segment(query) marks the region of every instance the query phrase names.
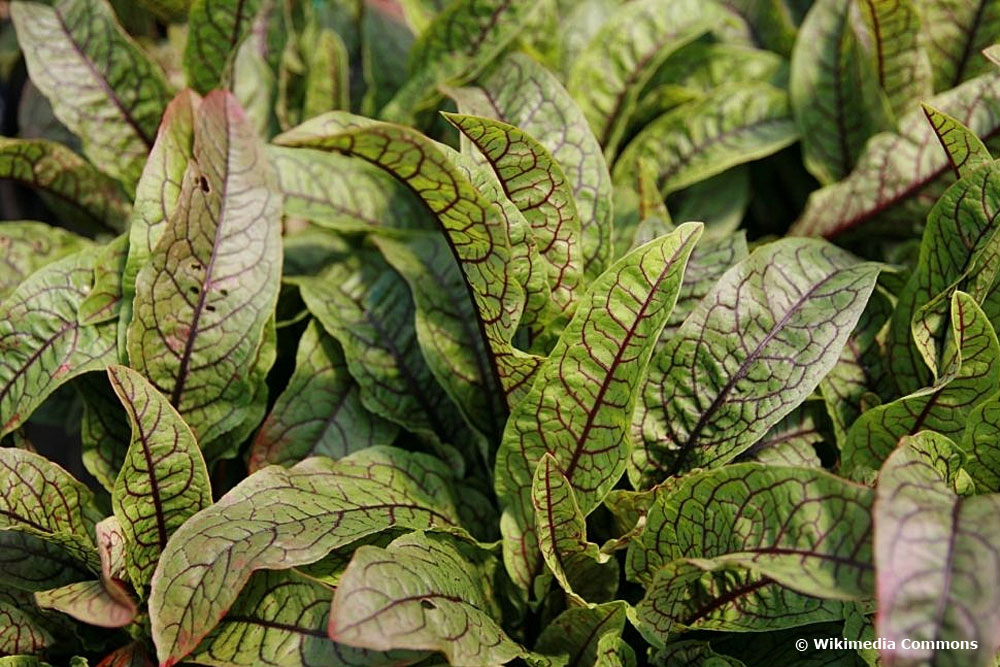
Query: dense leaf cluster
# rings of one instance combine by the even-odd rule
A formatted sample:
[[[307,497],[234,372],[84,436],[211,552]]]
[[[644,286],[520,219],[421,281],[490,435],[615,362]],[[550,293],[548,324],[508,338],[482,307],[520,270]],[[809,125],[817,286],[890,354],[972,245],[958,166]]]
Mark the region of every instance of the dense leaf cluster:
[[[13,0],[0,33],[5,135],[0,143],[0,666],[345,665],[654,665],[695,667],[997,665],[1000,623],[1000,168],[991,156],[1000,125],[1000,0],[141,0]]]

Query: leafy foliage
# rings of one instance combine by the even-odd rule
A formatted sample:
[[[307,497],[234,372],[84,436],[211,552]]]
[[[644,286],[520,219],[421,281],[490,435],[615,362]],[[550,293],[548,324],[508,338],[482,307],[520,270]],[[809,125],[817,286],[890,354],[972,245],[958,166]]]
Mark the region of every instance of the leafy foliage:
[[[992,0],[148,0],[11,0],[8,23],[0,23],[0,218],[0,665],[213,666],[456,665],[769,667],[779,665],[996,665],[1000,648],[1000,341],[1000,172],[994,159],[1000,124],[1000,2]]]

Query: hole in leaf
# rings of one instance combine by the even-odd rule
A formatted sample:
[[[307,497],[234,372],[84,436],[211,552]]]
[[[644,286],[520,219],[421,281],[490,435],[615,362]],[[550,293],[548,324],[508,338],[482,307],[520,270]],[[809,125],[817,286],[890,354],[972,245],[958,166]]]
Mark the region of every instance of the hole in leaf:
[[[194,271],[200,271],[203,267],[199,264],[201,263],[193,262],[191,265],[191,270]]]
[[[196,286],[191,286],[189,289],[190,292],[195,295],[199,294],[200,289]]]
[[[205,193],[210,193],[211,191],[210,185],[205,176],[199,176],[199,186],[201,190]]]
[[[433,602],[425,599],[420,601],[421,607],[428,610],[435,609],[436,609],[436,607]]]
[[[210,304],[206,306],[206,310],[209,312],[215,312],[216,308],[215,306]]]
[[[224,297],[228,296],[228,290],[224,288],[223,287],[220,291],[221,296]]]

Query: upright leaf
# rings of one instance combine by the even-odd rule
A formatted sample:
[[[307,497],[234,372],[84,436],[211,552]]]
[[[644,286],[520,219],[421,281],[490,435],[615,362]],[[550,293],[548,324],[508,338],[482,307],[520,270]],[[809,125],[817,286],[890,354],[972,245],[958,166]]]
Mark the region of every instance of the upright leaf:
[[[262,0],[194,0],[191,5],[188,21],[188,37],[183,59],[188,84],[199,93],[204,94],[219,86],[226,68],[231,64],[239,45],[247,35],[262,4]]]
[[[970,174],[979,167],[992,161],[989,150],[973,132],[956,119],[943,112],[937,110],[926,103],[922,107],[927,118],[933,127],[957,177],[961,178]]]
[[[916,0],[922,15],[922,23],[933,72],[935,90],[942,91],[954,88],[966,80],[990,71],[991,65],[988,60],[980,56],[980,52],[1000,40],[1000,3],[995,0]]]
[[[26,278],[36,270],[59,259],[90,246],[90,242],[86,239],[59,228],[41,222],[23,221],[11,221],[0,224],[0,264],[5,268],[0,276],[0,302]]]
[[[152,146],[162,114],[171,96],[163,74],[118,24],[111,6],[104,0],[60,0],[49,6],[40,2],[20,0],[12,4],[11,13],[33,82],[51,101],[55,115],[82,140],[85,151],[92,161],[124,184],[127,190],[134,191],[148,153]]]
[[[564,611],[542,630],[535,647],[537,653],[552,658],[554,662],[565,660],[566,667],[579,667],[598,664],[599,647],[603,638],[619,636],[624,629],[627,610],[626,605],[620,601],[588,607],[571,607]]]
[[[850,254],[823,242],[789,239],[763,246],[725,274],[657,354],[644,387],[640,405],[633,416],[633,449],[629,474],[634,485],[645,487],[691,468],[717,466],[727,462],[758,440],[766,431],[810,395],[832,366],[864,309],[879,270],[878,265],[857,262]]]
[[[154,574],[149,604],[152,632],[161,664],[173,665],[196,648],[230,608],[254,571],[287,567],[315,562],[336,548],[394,526],[405,528],[457,528],[458,518],[452,502],[448,469],[430,457],[388,448],[370,448],[335,462],[316,456],[288,470],[273,465],[249,477],[213,505],[186,521],[167,544]]]
[[[501,664],[525,655],[525,651],[508,637],[497,622],[499,602],[494,599],[494,583],[499,563],[487,551],[445,535],[433,535],[418,532],[399,538],[386,548],[363,546],[356,551],[335,592],[330,618],[329,633],[334,640],[374,650],[405,649],[439,651],[453,664]]]
[[[702,230],[698,223],[688,223],[672,233],[634,251],[617,262],[593,284],[538,375],[529,393],[510,415],[496,461],[495,488],[504,512],[501,527],[504,537],[504,554],[508,572],[521,587],[528,588],[540,564],[531,499],[531,484],[537,463],[549,452],[574,490],[584,517],[596,508],[624,472],[628,450],[627,420],[654,347],[677,298],[686,262]]]
[[[128,354],[132,366],[146,376],[157,390],[166,395],[194,432],[202,447],[243,423],[255,385],[255,362],[266,324],[276,303],[281,266],[280,221],[280,196],[259,140],[253,133],[234,97],[221,91],[210,94],[200,105],[195,120],[193,156],[185,175],[178,207],[167,223],[149,261],[137,275],[133,318],[128,333]]]
[[[138,373],[122,366],[111,366],[107,372],[113,388],[129,416],[132,427],[132,441],[116,481],[112,497],[113,507],[127,541],[126,560],[131,581],[140,590],[148,583],[170,535],[191,516],[212,502],[208,472],[193,434],[164,396],[158,392]]]

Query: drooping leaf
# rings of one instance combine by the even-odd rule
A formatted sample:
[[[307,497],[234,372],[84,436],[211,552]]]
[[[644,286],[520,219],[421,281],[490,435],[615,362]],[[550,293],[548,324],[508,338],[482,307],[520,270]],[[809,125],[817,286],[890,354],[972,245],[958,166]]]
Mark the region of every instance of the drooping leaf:
[[[391,444],[399,430],[394,425],[367,411],[361,403],[358,386],[349,373],[341,346],[314,321],[309,324],[299,343],[295,371],[286,388],[279,397],[256,437],[251,449],[249,468],[254,471],[270,464],[292,464],[314,455],[327,456],[336,459],[367,447]]]
[[[633,448],[629,473],[634,485],[644,488],[667,477],[693,468],[719,466],[745,450],[807,397],[836,362],[838,354],[863,311],[879,270],[878,265],[857,262],[852,256],[824,242],[788,239],[760,247],[744,261],[726,272],[654,358],[633,422]]]
[[[627,421],[656,341],[677,298],[686,262],[702,230],[699,224],[691,223],[630,253],[616,263],[593,284],[541,370],[529,393],[510,415],[496,461],[495,486],[504,514],[501,524],[507,570],[520,586],[528,588],[540,564],[531,499],[531,484],[537,463],[549,452],[574,490],[584,517],[597,507],[625,471],[628,449]]]
[[[118,184],[81,157],[63,145],[41,139],[30,140],[0,137],[0,178],[11,179],[36,189],[51,200],[54,206],[62,207],[84,225],[101,230],[121,231],[126,227],[130,211],[129,205]]]
[[[721,173],[734,166],[770,155],[796,141],[798,136],[789,106],[787,93],[769,84],[743,84],[719,87],[705,98],[664,115],[646,127],[631,141],[618,160],[613,173],[616,182],[630,181],[639,159],[647,159],[655,165],[658,186],[663,194],[668,194]]]
[[[109,380],[129,416],[132,428],[131,443],[116,481],[112,497],[113,507],[127,541],[126,560],[131,581],[140,590],[148,583],[170,535],[189,518],[212,501],[207,469],[193,434],[164,396],[158,392],[138,373],[123,366],[113,366],[108,369]]]
[[[106,584],[100,581],[85,581],[58,588],[34,593],[35,600],[39,607],[59,611],[87,624],[108,628],[118,628],[127,625],[133,621],[137,613],[137,607],[124,591],[114,583]]]
[[[25,221],[11,221],[0,224],[0,265],[4,266],[0,278],[0,301],[16,288],[25,278],[36,270],[75,252],[90,246],[90,241],[62,229],[39,222]]]
[[[498,604],[493,593],[500,563],[486,551],[446,535],[425,534],[418,532],[398,539],[386,548],[363,546],[356,551],[335,592],[330,616],[329,633],[334,640],[378,651],[397,649],[441,651],[451,664],[501,664],[525,655],[525,651],[507,636],[498,623]]]
[[[957,177],[961,178],[970,174],[979,167],[993,161],[988,149],[974,133],[953,117],[943,112],[937,110],[926,103],[922,107],[927,118],[933,127]]]
[[[660,494],[649,511],[645,532],[629,548],[626,570],[629,578],[646,584],[662,566],[679,558],[713,558],[722,563],[738,563],[784,586],[811,595],[844,600],[869,598],[874,584],[871,550],[871,518],[872,490],[834,476],[822,470],[739,463],[685,477],[670,491]]]
[[[456,528],[459,522],[450,494],[448,469],[431,457],[388,448],[369,448],[337,461],[313,457],[288,470],[272,465],[244,480],[215,504],[198,513],[181,526],[168,543],[153,578],[149,605],[153,636],[161,664],[173,665],[193,650],[225,614],[255,570],[291,567],[320,560],[331,550],[393,526],[413,528]]]
[[[44,400],[61,385],[83,372],[100,369],[115,361],[116,334],[114,321],[84,326],[78,322],[77,311],[91,288],[97,255],[97,249],[85,249],[35,272],[0,304],[0,389],[0,436],[20,426]]]
[[[1000,40],[1000,4],[995,0],[916,0],[922,15],[922,24],[933,71],[935,90],[942,91],[951,89],[971,78],[990,71],[991,65],[987,59],[980,56],[980,52]]]
[[[193,156],[185,174],[178,207],[165,226],[148,262],[139,272],[135,285],[134,316],[127,334],[130,365],[147,377],[156,389],[165,395],[192,429],[202,447],[244,422],[255,385],[255,361],[277,297],[281,262],[280,227],[280,197],[260,142],[250,129],[245,116],[232,95],[219,91],[206,96],[195,117]]]
[[[56,116],[82,140],[85,151],[94,164],[122,182],[129,192],[134,191],[148,153],[152,146],[162,114],[171,96],[163,74],[118,24],[111,6],[104,0],[60,0],[49,6],[40,2],[19,0],[11,5],[11,15],[18,32],[32,81],[51,102]]]
[[[867,143],[853,170],[843,181],[823,188],[812,194],[803,213],[790,230],[792,234],[832,238],[863,225],[879,222],[901,221],[909,224],[924,217],[938,195],[951,180],[949,161],[923,111],[918,108],[899,119],[898,131],[878,134]],[[984,140],[1000,132],[1000,74],[986,74],[927,100],[927,104],[955,118]]]
[[[582,667],[586,665],[595,665],[598,659],[600,641],[607,637],[620,636],[625,624],[627,607],[622,601],[617,601],[590,607],[572,607],[563,612],[543,629],[535,645],[535,651],[551,659],[557,664],[564,664],[568,667]]]
[[[626,4],[615,13],[596,35],[574,64],[568,76],[567,87],[580,106],[594,133],[608,156],[614,155],[628,125],[628,119],[646,83],[669,55],[706,32],[722,18],[722,12],[715,2],[699,0],[679,0],[665,4],[659,0],[643,0]]]
[[[1000,508],[1000,497],[995,494],[966,498],[955,495],[940,459],[951,453],[951,443],[943,436],[929,432],[903,439],[901,446],[889,456],[879,475],[875,508],[875,557],[878,570],[877,597],[878,603],[877,634],[896,644],[882,651],[883,659],[902,665],[933,664],[991,665],[1000,642],[997,595],[1000,585],[996,580],[1000,567],[996,559],[1000,537],[997,533],[995,518]],[[955,649],[933,646],[935,641],[949,642],[970,639],[978,645]]]
[[[189,24],[187,44],[184,53],[184,67],[189,85],[199,93],[205,94],[214,88],[218,88],[226,68],[235,56],[237,48],[248,33],[261,6],[263,0],[193,0],[189,13]]]
[[[452,3],[439,14],[418,38],[410,53],[411,76],[379,114],[384,119],[396,122],[408,122],[416,113],[435,103],[440,98],[435,88],[439,85],[461,85],[474,78],[513,41],[537,8],[537,3],[527,0],[470,0],[462,3]]]
[[[97,546],[101,563],[101,573],[103,581],[108,582],[115,580],[130,581],[127,569],[126,546],[127,538],[117,517],[113,515],[96,524],[95,529]]]
[[[957,291],[951,301],[951,337],[944,364],[946,372],[935,385],[921,389],[895,401],[875,407],[863,413],[850,429],[842,454],[842,465],[846,471],[861,467],[877,469],[895,447],[901,437],[927,429],[959,439],[973,408],[1000,389],[1000,347],[995,330],[971,296]]]

